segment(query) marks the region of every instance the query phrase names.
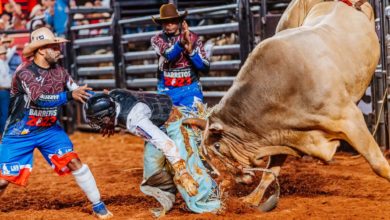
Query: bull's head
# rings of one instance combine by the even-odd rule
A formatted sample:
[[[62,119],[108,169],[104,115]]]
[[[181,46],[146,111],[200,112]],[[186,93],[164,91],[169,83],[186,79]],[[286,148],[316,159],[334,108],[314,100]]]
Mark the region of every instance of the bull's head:
[[[206,159],[211,167],[214,169],[215,173],[220,174],[221,172],[226,173],[236,174],[241,172],[240,169],[242,164],[237,160],[237,155],[233,153],[232,149],[234,149],[234,143],[228,132],[224,129],[224,124],[209,118],[209,120],[199,119],[187,119],[183,121],[183,124],[190,125],[194,125],[198,127],[203,130],[201,148]]]

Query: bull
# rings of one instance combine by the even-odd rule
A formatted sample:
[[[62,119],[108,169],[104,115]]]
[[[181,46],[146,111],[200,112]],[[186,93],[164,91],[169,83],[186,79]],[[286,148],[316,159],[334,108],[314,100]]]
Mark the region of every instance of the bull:
[[[279,174],[281,166],[288,155],[309,155],[328,162],[332,159],[341,140],[346,141],[367,160],[374,172],[385,179],[390,180],[390,166],[367,128],[362,114],[356,105],[364,93],[370,82],[379,60],[380,52],[379,42],[375,30],[373,9],[369,3],[361,1],[350,2],[358,8],[348,6],[349,1],[301,0],[293,0],[282,16],[274,36],[260,43],[252,52],[240,70],[232,86],[221,100],[211,111],[204,126],[202,146],[206,152],[206,156],[216,168],[227,167],[227,171],[241,176],[243,181],[249,183],[253,180],[253,173],[244,170],[260,166],[263,157],[269,158],[267,166],[268,172],[264,172],[259,185],[254,191],[242,200],[257,207],[262,199],[266,190]],[[276,206],[276,198],[264,208],[268,210]],[[202,125],[201,121],[190,119],[184,123]],[[215,158],[224,166],[217,166]]]

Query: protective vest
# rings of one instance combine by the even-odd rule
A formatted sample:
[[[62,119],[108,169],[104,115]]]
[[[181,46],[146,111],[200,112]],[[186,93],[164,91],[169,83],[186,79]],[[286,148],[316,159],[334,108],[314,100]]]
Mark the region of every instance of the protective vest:
[[[150,107],[152,114],[150,119],[154,125],[159,127],[163,125],[168,119],[172,109],[172,101],[168,96],[164,95],[156,94],[141,92],[137,92],[119,89],[114,89],[109,94],[120,106],[120,111],[117,120],[117,125],[123,128],[126,128],[127,121],[127,117],[130,112],[135,105],[140,102],[144,103]]]

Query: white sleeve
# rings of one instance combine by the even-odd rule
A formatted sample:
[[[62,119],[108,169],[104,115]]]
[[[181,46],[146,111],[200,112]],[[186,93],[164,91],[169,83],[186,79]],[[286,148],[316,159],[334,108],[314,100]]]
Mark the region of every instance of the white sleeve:
[[[6,62],[9,63],[9,62],[14,54],[15,54],[17,47],[15,46],[13,47],[8,49],[6,55]]]
[[[127,118],[127,127],[130,132],[136,135],[142,137],[146,141],[152,143],[157,149],[161,150],[171,164],[173,164],[180,160],[181,158],[177,147],[173,140],[172,140],[162,131],[155,125],[150,121],[151,114],[151,110],[146,104],[142,103],[137,103],[130,112]]]

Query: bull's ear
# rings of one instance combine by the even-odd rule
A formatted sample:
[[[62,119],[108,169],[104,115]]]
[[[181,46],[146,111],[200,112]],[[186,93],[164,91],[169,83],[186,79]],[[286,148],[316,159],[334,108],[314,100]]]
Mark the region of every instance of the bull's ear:
[[[211,133],[220,134],[223,132],[223,128],[222,124],[221,124],[217,122],[214,122],[216,123],[212,123],[209,127],[209,130]]]

